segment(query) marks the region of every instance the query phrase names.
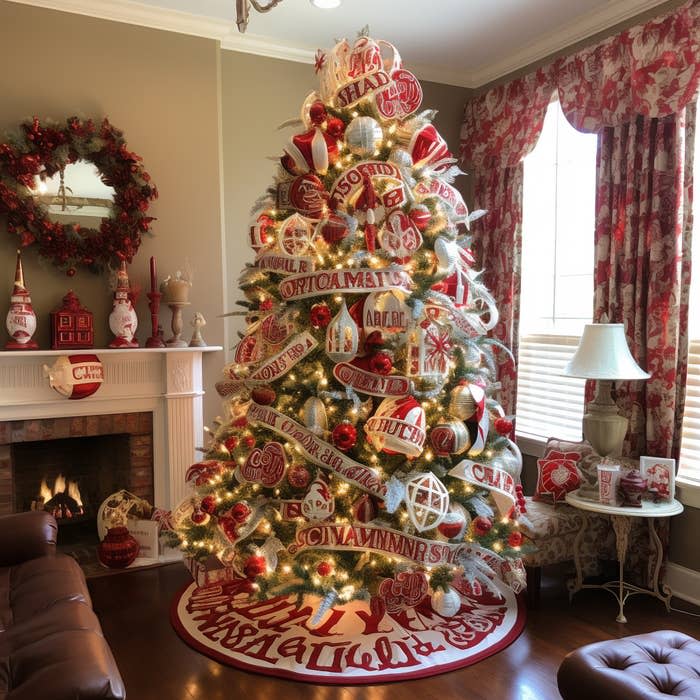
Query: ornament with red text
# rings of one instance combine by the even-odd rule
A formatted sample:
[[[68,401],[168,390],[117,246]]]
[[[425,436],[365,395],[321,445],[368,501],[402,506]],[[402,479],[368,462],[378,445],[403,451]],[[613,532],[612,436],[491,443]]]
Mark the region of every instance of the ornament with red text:
[[[249,242],[251,247],[256,253],[262,249],[272,246],[275,242],[275,220],[265,213],[262,213],[249,225]]]
[[[445,141],[431,123],[414,133],[409,144],[409,151],[412,157],[414,167],[419,168],[429,166],[433,172],[440,172],[446,170],[455,163],[455,159],[450,152]]]
[[[449,374],[452,345],[450,330],[447,326],[435,324],[426,319],[419,324],[412,326],[407,334],[407,365],[406,372],[407,376],[414,377],[442,385]]]
[[[313,229],[311,222],[298,214],[294,214],[280,224],[279,243],[282,250],[289,255],[296,256],[306,255],[314,250],[311,241]]]
[[[295,177],[293,180],[279,183],[277,191],[277,206],[282,209],[294,209],[300,214],[314,220],[320,220],[328,209],[327,203],[328,195],[321,180],[314,174],[308,173]]]
[[[423,240],[421,234],[409,216],[400,210],[396,210],[387,217],[384,227],[380,233],[380,247],[393,258],[396,262],[401,263],[407,262],[420,247]]]
[[[429,587],[425,574],[418,572],[407,571],[397,573],[393,579],[385,579],[379,584],[378,594],[383,600],[387,612],[391,614],[400,612],[408,608],[414,608],[428,595]]]
[[[376,449],[391,454],[402,454],[415,457],[421,454],[426,436],[426,420],[425,411],[419,403],[411,396],[395,398],[388,398],[384,399],[373,416],[365,423],[365,430],[370,441]]]
[[[283,446],[276,442],[269,442],[261,449],[256,447],[251,451],[243,465],[238,468],[237,475],[240,481],[260,484],[266,487],[275,487],[282,481],[286,467],[286,458]]]
[[[429,438],[430,442],[438,456],[446,456],[452,454],[460,454],[466,451],[471,445],[471,439],[469,431],[465,423],[458,419],[450,419],[446,421],[438,424],[430,430]]]
[[[303,516],[309,520],[324,520],[332,515],[335,509],[335,504],[333,495],[327,483],[322,478],[318,478],[312,482],[307,493],[302,500],[301,511]]]
[[[386,292],[374,292],[367,295],[362,311],[363,327],[366,334],[371,334],[375,332],[384,333],[398,333],[403,331],[409,326],[410,310],[404,300],[404,295],[400,292],[390,291]]]
[[[6,319],[6,328],[11,339],[5,345],[6,350],[29,350],[38,348],[38,344],[32,337],[36,330],[36,316],[33,309],[29,291],[25,285],[20,250],[17,250],[17,256],[14,286],[10,302],[10,307]]]
[[[44,365],[44,374],[48,377],[50,386],[61,395],[70,399],[82,399],[92,395],[99,389],[104,380],[104,372],[102,363],[96,355],[88,354],[84,355],[59,356],[51,367]]]
[[[109,327],[115,338],[108,346],[112,348],[131,348],[138,347],[138,343],[134,338],[138,324],[138,319],[130,298],[130,285],[126,269],[126,264],[123,260],[117,273],[117,285],[114,295],[113,308],[109,318]]]

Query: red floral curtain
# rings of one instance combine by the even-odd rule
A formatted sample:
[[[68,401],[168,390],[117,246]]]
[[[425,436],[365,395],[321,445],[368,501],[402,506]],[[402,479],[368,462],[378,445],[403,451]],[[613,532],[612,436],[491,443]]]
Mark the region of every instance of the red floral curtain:
[[[623,414],[631,418],[624,453],[637,456],[641,454],[678,458],[687,369],[688,333],[688,304],[691,258],[691,233],[692,163],[695,108],[693,103],[686,110],[660,118],[638,117],[627,124],[606,128],[600,133],[597,163],[595,300],[594,321],[600,322],[604,315],[612,322],[623,323],[633,356],[652,376],[647,382],[621,382],[616,385],[616,400]]]
[[[496,299],[499,311],[499,322],[490,334],[508,346],[517,361],[520,305],[520,268],[522,229],[523,158],[532,150],[542,129],[546,107],[551,98],[553,88],[545,71],[538,71],[522,79],[494,89],[479,99],[467,103],[462,131],[462,158],[469,162],[473,174],[478,208],[487,210],[487,214],[474,223],[474,250],[478,266],[484,270],[484,281]],[[497,356],[499,380],[502,386],[498,399],[508,415],[515,415],[517,372],[515,363],[502,353]],[[469,139],[473,146],[468,153],[465,149],[465,138],[478,132],[483,138]],[[523,114],[533,115],[531,119],[522,119]]]
[[[511,347],[517,361],[517,320],[519,313],[520,266],[522,206],[522,174],[509,173],[536,144],[550,95],[556,88],[566,117],[579,130],[600,133],[596,237],[602,230],[602,204],[607,195],[601,168],[609,161],[609,183],[614,183],[614,168],[655,165],[661,173],[660,161],[680,148],[667,133],[670,115],[679,115],[698,90],[700,78],[700,0],[691,0],[670,14],[657,18],[546,66],[529,75],[493,89],[467,102],[461,136],[461,156],[474,175],[475,203],[478,208],[500,211],[482,219],[475,231],[475,245],[502,317],[494,335]],[[658,175],[650,204],[675,201],[680,190],[690,197],[689,180]],[[663,137],[657,147],[666,151],[640,157],[645,144],[656,149],[658,141],[636,136],[638,116],[663,123]],[[674,324],[651,340],[665,357],[684,355],[682,336],[670,333]],[[514,413],[516,400],[514,370],[502,362],[499,373],[504,386],[500,399],[506,410]],[[663,250],[676,245],[676,229],[659,214],[655,241],[663,241]],[[635,230],[635,240],[648,241],[643,219],[634,216],[622,233],[623,237]],[[604,145],[615,129],[619,129],[617,157],[611,157],[615,147]],[[601,247],[596,246],[596,265],[605,264],[608,254],[603,248],[601,232]],[[683,408],[682,390],[674,398],[676,424]],[[673,383],[684,383],[683,361],[678,361]],[[639,343],[627,335],[634,354],[644,364],[645,355],[639,356]],[[635,420],[631,432],[637,436],[649,414],[645,410],[642,422]],[[617,252],[616,266],[625,250],[631,253],[635,245],[631,240]],[[631,137],[622,135],[626,125],[633,130]],[[640,172],[638,178],[653,177],[653,172]],[[673,155],[674,172],[681,162]],[[653,419],[647,427],[649,432],[656,430]],[[647,442],[647,451],[659,446]],[[654,388],[656,377],[646,384]],[[639,439],[629,448],[638,449]],[[642,275],[635,280],[644,286]],[[680,311],[679,322],[685,326]]]

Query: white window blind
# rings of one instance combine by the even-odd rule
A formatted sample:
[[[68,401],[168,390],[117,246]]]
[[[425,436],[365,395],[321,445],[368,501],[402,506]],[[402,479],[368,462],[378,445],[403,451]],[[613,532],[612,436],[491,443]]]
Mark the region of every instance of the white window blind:
[[[566,120],[557,101],[548,106],[542,131],[537,144],[524,162],[521,299],[516,426],[518,436],[541,441],[549,436],[580,441],[584,402],[584,380],[561,376],[564,366],[576,350],[584,324],[591,322],[593,303],[593,285],[596,135],[578,133]]]
[[[531,335],[520,338],[518,370],[517,425],[518,434],[527,437],[554,437],[576,441],[581,439],[585,380],[561,376],[564,366],[573,355],[579,343],[579,336]]]
[[[696,130],[693,168],[695,186],[695,200],[693,204],[692,259],[693,266],[689,304],[689,328],[690,342],[688,362],[687,390],[683,424],[681,450],[678,473],[680,480],[700,488],[700,208],[697,204],[700,189],[697,185],[700,180],[700,139]]]

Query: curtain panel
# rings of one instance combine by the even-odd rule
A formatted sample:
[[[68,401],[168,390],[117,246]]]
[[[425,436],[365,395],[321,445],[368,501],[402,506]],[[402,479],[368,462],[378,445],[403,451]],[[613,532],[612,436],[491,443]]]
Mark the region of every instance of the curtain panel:
[[[487,91],[467,103],[461,132],[460,157],[474,175],[475,206],[500,212],[483,218],[475,230],[477,260],[496,284],[491,286],[503,320],[494,330],[494,336],[511,347],[517,362],[517,328],[519,307],[522,200],[522,170],[517,177],[512,172],[535,145],[541,131],[546,107],[556,90],[567,120],[578,130],[599,134],[598,177],[596,204],[596,265],[618,265],[620,250],[630,254],[637,249],[632,239],[616,250],[617,263],[605,258],[610,252],[603,243],[604,216],[602,212],[616,175],[611,169],[637,165],[644,168],[668,159],[654,183],[646,183],[653,193],[647,208],[663,202],[670,214],[671,202],[692,194],[688,175],[669,176],[666,168],[670,154],[674,172],[679,165],[687,171],[688,159],[678,157],[681,144],[668,131],[675,133],[674,122],[697,93],[700,76],[700,0],[691,0],[671,13],[652,20],[571,55],[556,60],[523,77]],[[635,228],[634,240],[641,246],[656,241],[657,252],[675,250],[687,234],[679,235],[679,227],[687,227],[659,211],[657,218],[630,216],[628,225],[620,229],[625,237]],[[498,375],[502,382],[501,402],[507,412],[515,412],[516,396],[515,369],[502,357]],[[666,327],[655,342],[662,344],[660,351],[667,357],[687,354],[681,334]],[[646,426],[643,416],[633,421],[632,434],[655,430],[656,418]],[[648,120],[663,120],[661,140],[650,137],[658,131],[658,124],[638,127],[638,116]],[[663,369],[657,364],[648,369],[654,374],[647,387],[661,386],[665,380],[656,377]],[[675,425],[683,405],[683,392],[675,391]],[[643,365],[647,353],[637,354],[641,345],[628,335],[633,352]],[[666,444],[677,444],[676,427],[672,437],[662,440],[660,455],[670,451]],[[683,373],[684,361],[674,361],[677,371],[673,381],[685,383]],[[640,157],[645,144],[650,149],[663,148],[664,152]],[[638,436],[627,446],[636,451],[646,440]],[[642,228],[653,219],[656,233],[652,236]],[[654,178],[653,171],[637,174],[639,179]],[[626,331],[633,334],[639,324],[626,325]],[[635,135],[640,127],[649,137]],[[635,396],[624,400],[638,406]],[[643,286],[643,273],[635,280]],[[609,129],[620,131],[616,138]],[[503,249],[507,255],[494,255]],[[623,156],[621,149],[632,149]],[[596,291],[597,301],[603,292]]]

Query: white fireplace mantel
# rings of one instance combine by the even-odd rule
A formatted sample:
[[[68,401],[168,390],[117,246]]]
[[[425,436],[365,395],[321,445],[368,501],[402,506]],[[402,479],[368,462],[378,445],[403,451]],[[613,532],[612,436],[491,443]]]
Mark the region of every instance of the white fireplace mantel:
[[[154,504],[159,507],[174,508],[191,492],[183,480],[190,465],[202,457],[196,450],[204,441],[203,411],[202,354],[223,350],[219,345],[209,347],[64,350],[8,351],[0,352],[0,421],[9,421],[78,416],[114,414],[148,411],[153,413],[154,485]],[[95,394],[80,400],[69,400],[50,388],[43,365],[52,365],[58,355],[97,354],[104,368],[104,381]]]

